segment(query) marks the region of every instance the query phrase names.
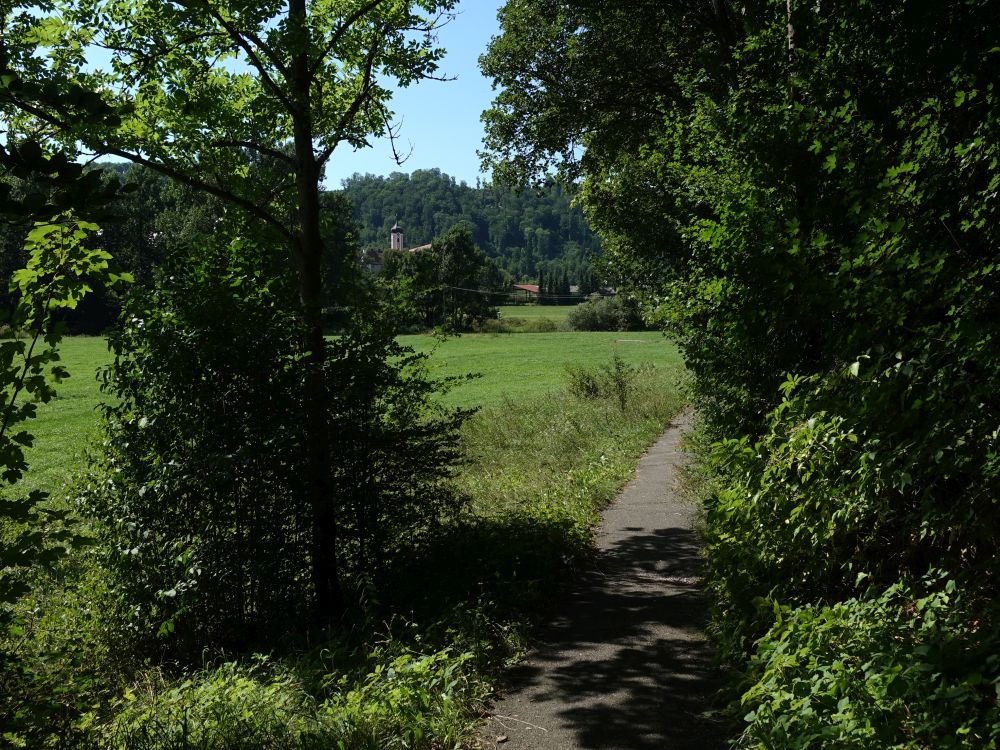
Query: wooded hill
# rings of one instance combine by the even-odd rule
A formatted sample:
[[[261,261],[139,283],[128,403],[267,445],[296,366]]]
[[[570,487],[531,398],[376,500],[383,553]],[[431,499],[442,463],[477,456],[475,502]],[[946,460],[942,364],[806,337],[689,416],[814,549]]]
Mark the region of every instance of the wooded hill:
[[[601,253],[600,241],[591,231],[580,209],[570,205],[571,198],[558,184],[550,184],[538,190],[500,190],[488,185],[470,186],[434,169],[394,174],[385,177],[357,174],[343,182],[343,189],[355,205],[354,217],[360,229],[361,247],[387,248],[391,228],[397,220],[404,229],[406,246],[416,246],[428,243],[458,223],[467,224],[476,244],[517,280],[535,280],[539,271],[559,275],[565,270],[574,284],[588,268],[591,256]]]

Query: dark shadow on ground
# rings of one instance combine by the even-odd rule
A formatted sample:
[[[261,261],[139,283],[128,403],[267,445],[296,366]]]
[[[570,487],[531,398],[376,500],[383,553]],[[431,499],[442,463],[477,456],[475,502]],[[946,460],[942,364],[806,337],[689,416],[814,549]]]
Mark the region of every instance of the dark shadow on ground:
[[[706,599],[700,589],[699,539],[691,529],[669,528],[649,532],[630,529],[595,558],[594,565],[558,609],[562,616],[542,631],[536,654],[528,664],[511,672],[508,686],[513,690],[530,692],[532,701],[562,700],[566,706],[557,714],[582,748],[628,748],[632,750],[725,749],[733,728],[718,715],[722,677],[713,664],[711,650],[703,635],[706,616]]]
[[[592,553],[589,536],[567,519],[554,518],[538,519],[516,514],[500,517],[470,519],[441,530],[427,544],[399,559],[382,589],[383,602],[392,614],[421,624],[432,648],[457,644],[474,652],[479,667],[498,671],[508,661],[519,638],[505,632],[508,627],[525,633],[552,616],[569,581],[573,580]],[[444,615],[445,630],[438,632],[435,625]]]

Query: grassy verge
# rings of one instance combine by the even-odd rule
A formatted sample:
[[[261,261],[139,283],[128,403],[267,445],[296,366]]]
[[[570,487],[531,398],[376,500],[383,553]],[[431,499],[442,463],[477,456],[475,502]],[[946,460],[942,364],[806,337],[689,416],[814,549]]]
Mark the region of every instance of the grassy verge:
[[[493,366],[486,377],[448,396],[458,402],[487,404],[466,426],[463,440],[469,460],[453,480],[470,499],[470,510],[456,522],[444,525],[430,543],[396,562],[387,586],[374,593],[351,625],[325,640],[275,645],[270,654],[231,662],[225,654],[206,654],[205,668],[192,672],[120,669],[100,634],[101,575],[85,556],[75,557],[35,595],[23,632],[25,664],[39,675],[35,688],[52,717],[53,744],[75,737],[85,747],[140,748],[435,748],[468,746],[479,711],[495,677],[523,651],[533,625],[548,614],[555,597],[590,551],[592,525],[599,511],[631,476],[639,456],[681,406],[678,384],[683,371],[673,349],[656,336],[623,346],[613,334],[562,334],[537,349],[512,347],[503,337],[464,337],[447,342],[433,354],[443,375]],[[606,364],[615,350],[638,365],[655,359],[659,366],[632,369],[624,410],[613,391],[574,397],[564,386],[566,362],[591,369]],[[431,340],[412,340],[413,345],[431,347]],[[537,370],[524,365],[535,357]]]
[[[60,348],[61,362],[72,375],[57,387],[57,396],[50,403],[39,405],[39,417],[25,426],[35,437],[35,445],[26,452],[29,471],[17,486],[17,492],[25,494],[36,489],[56,494],[68,483],[72,481],[72,475],[84,464],[84,452],[89,438],[95,434],[99,419],[98,407],[101,397],[97,375],[111,359],[105,339],[101,337],[74,337],[64,341]]]
[[[439,342],[429,336],[403,336],[400,340],[418,351],[433,352],[432,365],[436,374],[444,376],[477,373],[480,377],[451,391],[443,400],[447,405],[532,409],[535,401],[564,391],[567,366],[590,368],[605,364],[616,354],[630,365],[652,365],[665,370],[679,370],[682,365],[677,349],[656,332],[627,333],[599,332],[557,332],[523,336],[509,336],[485,334],[466,334]]]

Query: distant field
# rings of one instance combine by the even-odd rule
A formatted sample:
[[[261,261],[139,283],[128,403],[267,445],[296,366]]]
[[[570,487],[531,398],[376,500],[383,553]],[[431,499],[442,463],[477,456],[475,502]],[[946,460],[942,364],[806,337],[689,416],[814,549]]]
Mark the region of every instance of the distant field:
[[[439,343],[429,336],[405,336],[400,340],[420,351],[433,352],[432,367],[435,375],[459,375],[476,371],[483,376],[460,386],[443,398],[446,404],[467,406],[501,406],[508,400],[514,403],[560,389],[565,383],[566,364],[593,366],[608,362],[616,350],[626,361],[636,364],[647,363],[681,372],[682,365],[676,348],[657,333],[604,333],[561,332],[526,335],[466,334]],[[19,494],[35,489],[57,492],[83,464],[83,453],[98,424],[98,406],[101,396],[96,373],[111,360],[104,338],[75,337],[65,340],[61,348],[63,362],[72,376],[58,387],[58,397],[48,404],[39,405],[39,417],[27,427],[36,437],[36,446],[28,451],[29,473],[18,487]],[[524,308],[520,310],[566,310],[570,308]]]
[[[99,417],[98,406],[102,398],[96,373],[111,361],[105,338],[98,337],[74,337],[64,341],[60,348],[61,362],[72,376],[57,386],[58,397],[47,404],[39,404],[39,417],[27,423],[24,428],[36,436],[35,446],[26,452],[30,470],[18,486],[18,494],[25,494],[34,489],[56,492],[77,468],[83,465],[83,452],[87,444],[87,438],[95,432]]]
[[[558,321],[565,319],[576,305],[555,306],[539,305],[507,305],[498,308],[502,318],[511,318],[515,317],[531,319],[534,318],[549,318]]]
[[[509,334],[465,334],[438,344],[430,336],[404,336],[400,340],[419,351],[434,351],[433,358],[436,374],[457,375],[472,372],[481,373],[481,377],[457,388],[444,399],[446,403],[467,406],[497,406],[508,400],[515,402],[562,388],[565,383],[565,365],[596,366],[609,362],[615,352],[631,364],[650,363],[658,367],[682,370],[682,363],[677,348],[657,332],[627,333],[599,332],[558,332],[527,335]]]

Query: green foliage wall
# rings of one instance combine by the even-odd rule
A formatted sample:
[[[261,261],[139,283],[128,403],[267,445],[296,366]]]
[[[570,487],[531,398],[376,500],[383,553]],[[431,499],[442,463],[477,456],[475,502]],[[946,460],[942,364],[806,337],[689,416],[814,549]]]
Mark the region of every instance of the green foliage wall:
[[[708,513],[709,574],[722,650],[746,675],[747,747],[993,747],[1000,739],[995,713],[996,665],[954,658],[940,681],[930,641],[939,637],[958,653],[979,654],[998,649],[998,441],[998,213],[1000,109],[993,74],[1000,50],[999,5],[996,1],[807,4],[791,2],[648,4],[637,23],[632,8],[541,0],[506,4],[503,36],[494,42],[483,66],[504,87],[488,117],[493,158],[500,174],[523,179],[555,163],[569,176],[582,175],[584,205],[612,263],[646,300],[648,312],[678,338],[694,378],[693,391],[712,440]],[[845,662],[858,665],[873,687],[865,697],[836,682]],[[634,56],[630,69],[617,65],[653,27],[658,41]],[[554,68],[566,71],[564,80],[535,75]],[[578,139],[586,148],[581,157],[566,149]]]
[[[197,659],[205,647],[240,651],[300,630],[308,621],[313,596],[309,571],[314,542],[312,508],[304,491],[304,454],[300,426],[309,405],[301,396],[302,337],[294,312],[294,284],[270,248],[247,240],[219,238],[171,258],[160,268],[157,285],[132,294],[111,345],[116,357],[106,376],[111,405],[105,408],[106,435],[80,503],[97,526],[114,600],[107,616],[108,632],[138,654],[167,653],[182,659]],[[465,413],[436,410],[430,398],[439,386],[422,369],[423,358],[396,344],[392,310],[368,305],[333,343],[325,375],[334,398],[327,420],[333,440],[329,462],[339,534],[336,558],[354,591],[377,579],[388,558],[421,539],[423,533],[462,504],[442,483],[458,459],[457,435]]]
[[[161,282],[150,290],[137,289],[123,312],[122,326],[110,341],[116,358],[107,375],[106,439],[86,506],[102,527],[108,565],[113,571],[121,605],[111,618],[126,636],[150,648],[158,635],[194,651],[206,643],[238,648],[258,637],[255,628],[274,628],[276,621],[304,616],[310,594],[300,571],[308,549],[309,526],[299,462],[292,457],[303,451],[296,425],[303,405],[297,394],[298,327],[282,302],[291,293],[259,247],[250,242],[212,243],[169,262],[161,270]]]

